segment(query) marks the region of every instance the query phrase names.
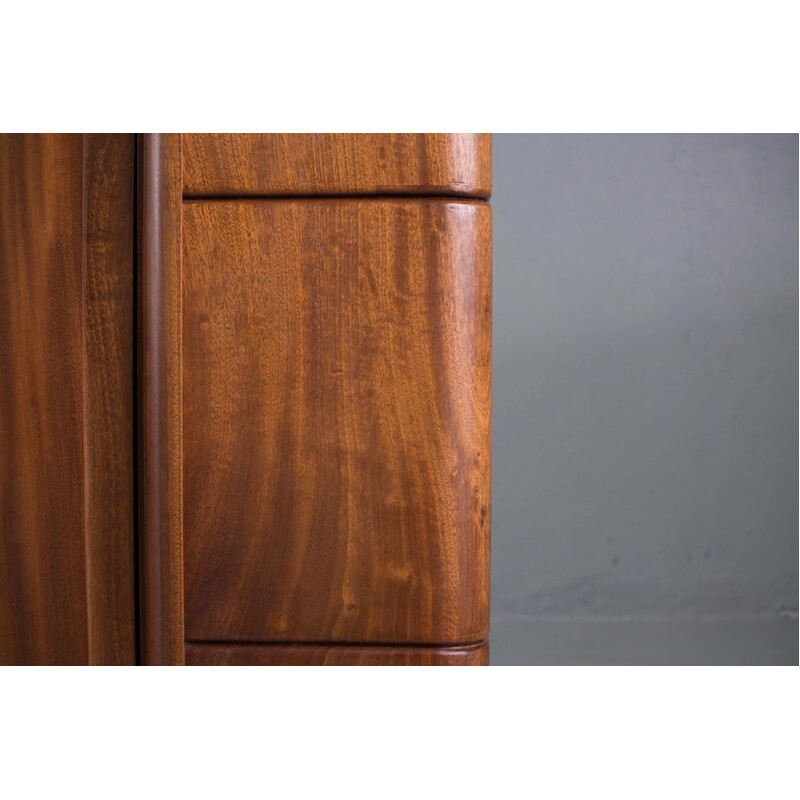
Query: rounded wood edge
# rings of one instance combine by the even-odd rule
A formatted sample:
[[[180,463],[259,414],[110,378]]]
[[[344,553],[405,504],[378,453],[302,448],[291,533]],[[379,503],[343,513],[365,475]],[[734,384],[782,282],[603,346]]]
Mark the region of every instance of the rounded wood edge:
[[[140,589],[142,662],[151,665],[179,665],[184,663],[181,442],[181,179],[181,134],[141,134],[138,143],[140,184],[139,201],[140,377],[140,460],[142,473],[140,501]]]
[[[184,196],[188,199],[220,199],[225,198],[438,196],[489,200],[492,192],[492,133],[420,133],[212,134],[184,134],[185,147]],[[338,170],[328,172],[322,167],[310,168],[315,152],[329,153]],[[342,173],[342,163],[348,165]],[[392,149],[399,146],[402,152]]]

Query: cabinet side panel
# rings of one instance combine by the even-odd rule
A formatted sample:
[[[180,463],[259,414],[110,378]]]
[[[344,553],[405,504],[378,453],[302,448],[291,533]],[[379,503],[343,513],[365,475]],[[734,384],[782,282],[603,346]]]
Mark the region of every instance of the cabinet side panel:
[[[467,133],[369,134],[184,134],[184,192],[191,196],[216,195],[384,195],[389,194],[457,196],[485,198],[491,195],[491,135]]]
[[[84,664],[88,663],[87,599],[84,511],[84,396],[83,135],[25,135],[0,136],[0,664]]]

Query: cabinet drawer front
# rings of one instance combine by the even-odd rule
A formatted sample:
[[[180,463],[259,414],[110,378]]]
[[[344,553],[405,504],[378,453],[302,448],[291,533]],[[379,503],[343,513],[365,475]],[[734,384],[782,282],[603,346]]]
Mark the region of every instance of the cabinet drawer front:
[[[482,640],[488,632],[491,411],[491,209],[484,203],[441,199],[196,201],[185,203],[183,214],[183,545],[187,641],[461,643]]]
[[[342,195],[401,194],[428,195],[456,195],[485,198],[491,194],[491,136],[487,134],[183,134],[183,190],[189,196],[226,195],[301,195],[324,194]]]

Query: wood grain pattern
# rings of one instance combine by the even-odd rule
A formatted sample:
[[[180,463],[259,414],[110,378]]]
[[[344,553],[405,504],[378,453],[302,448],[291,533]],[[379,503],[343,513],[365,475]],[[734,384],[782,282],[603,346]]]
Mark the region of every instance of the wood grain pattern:
[[[85,384],[87,601],[89,618],[90,664],[132,664],[136,663],[135,527],[134,348],[134,322],[135,135],[88,134],[84,137],[86,213],[85,226]]]
[[[183,295],[184,528],[186,636],[190,640],[420,643],[445,645],[481,641],[488,634],[491,417],[491,209],[486,203],[429,199],[303,200],[188,202],[184,208]]]
[[[2,302],[0,321],[0,507],[2,511],[0,570],[0,661],[9,664],[84,664],[88,662],[83,473],[83,272],[82,249],[83,167],[82,136],[19,136],[4,136],[0,148],[0,295]]]
[[[0,442],[0,664],[134,663],[133,518],[132,314],[133,302],[133,137],[74,135],[7,135],[0,139]]]
[[[485,198],[491,195],[491,136],[487,134],[184,134],[184,193],[188,195],[266,195],[375,194],[452,195]]]
[[[186,644],[186,664],[193,666],[432,666],[484,666],[489,664],[489,646],[486,642],[475,645],[449,648],[370,646],[248,645],[208,645]]]
[[[183,663],[184,651],[181,426],[182,403],[181,388],[181,134],[148,134],[140,136],[140,292],[140,458],[142,474],[141,588],[142,602],[141,624],[142,658],[145,663],[155,665],[177,665]]]

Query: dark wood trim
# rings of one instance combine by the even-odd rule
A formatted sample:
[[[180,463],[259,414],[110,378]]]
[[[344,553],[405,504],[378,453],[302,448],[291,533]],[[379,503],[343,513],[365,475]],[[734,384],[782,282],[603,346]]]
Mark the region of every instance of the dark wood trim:
[[[140,503],[142,523],[140,549],[142,662],[151,665],[175,665],[184,663],[184,648],[181,441],[181,306],[182,140],[180,134],[142,134],[139,141],[139,164],[141,179],[139,200],[140,270],[140,368],[141,382],[140,453],[142,476]]]

